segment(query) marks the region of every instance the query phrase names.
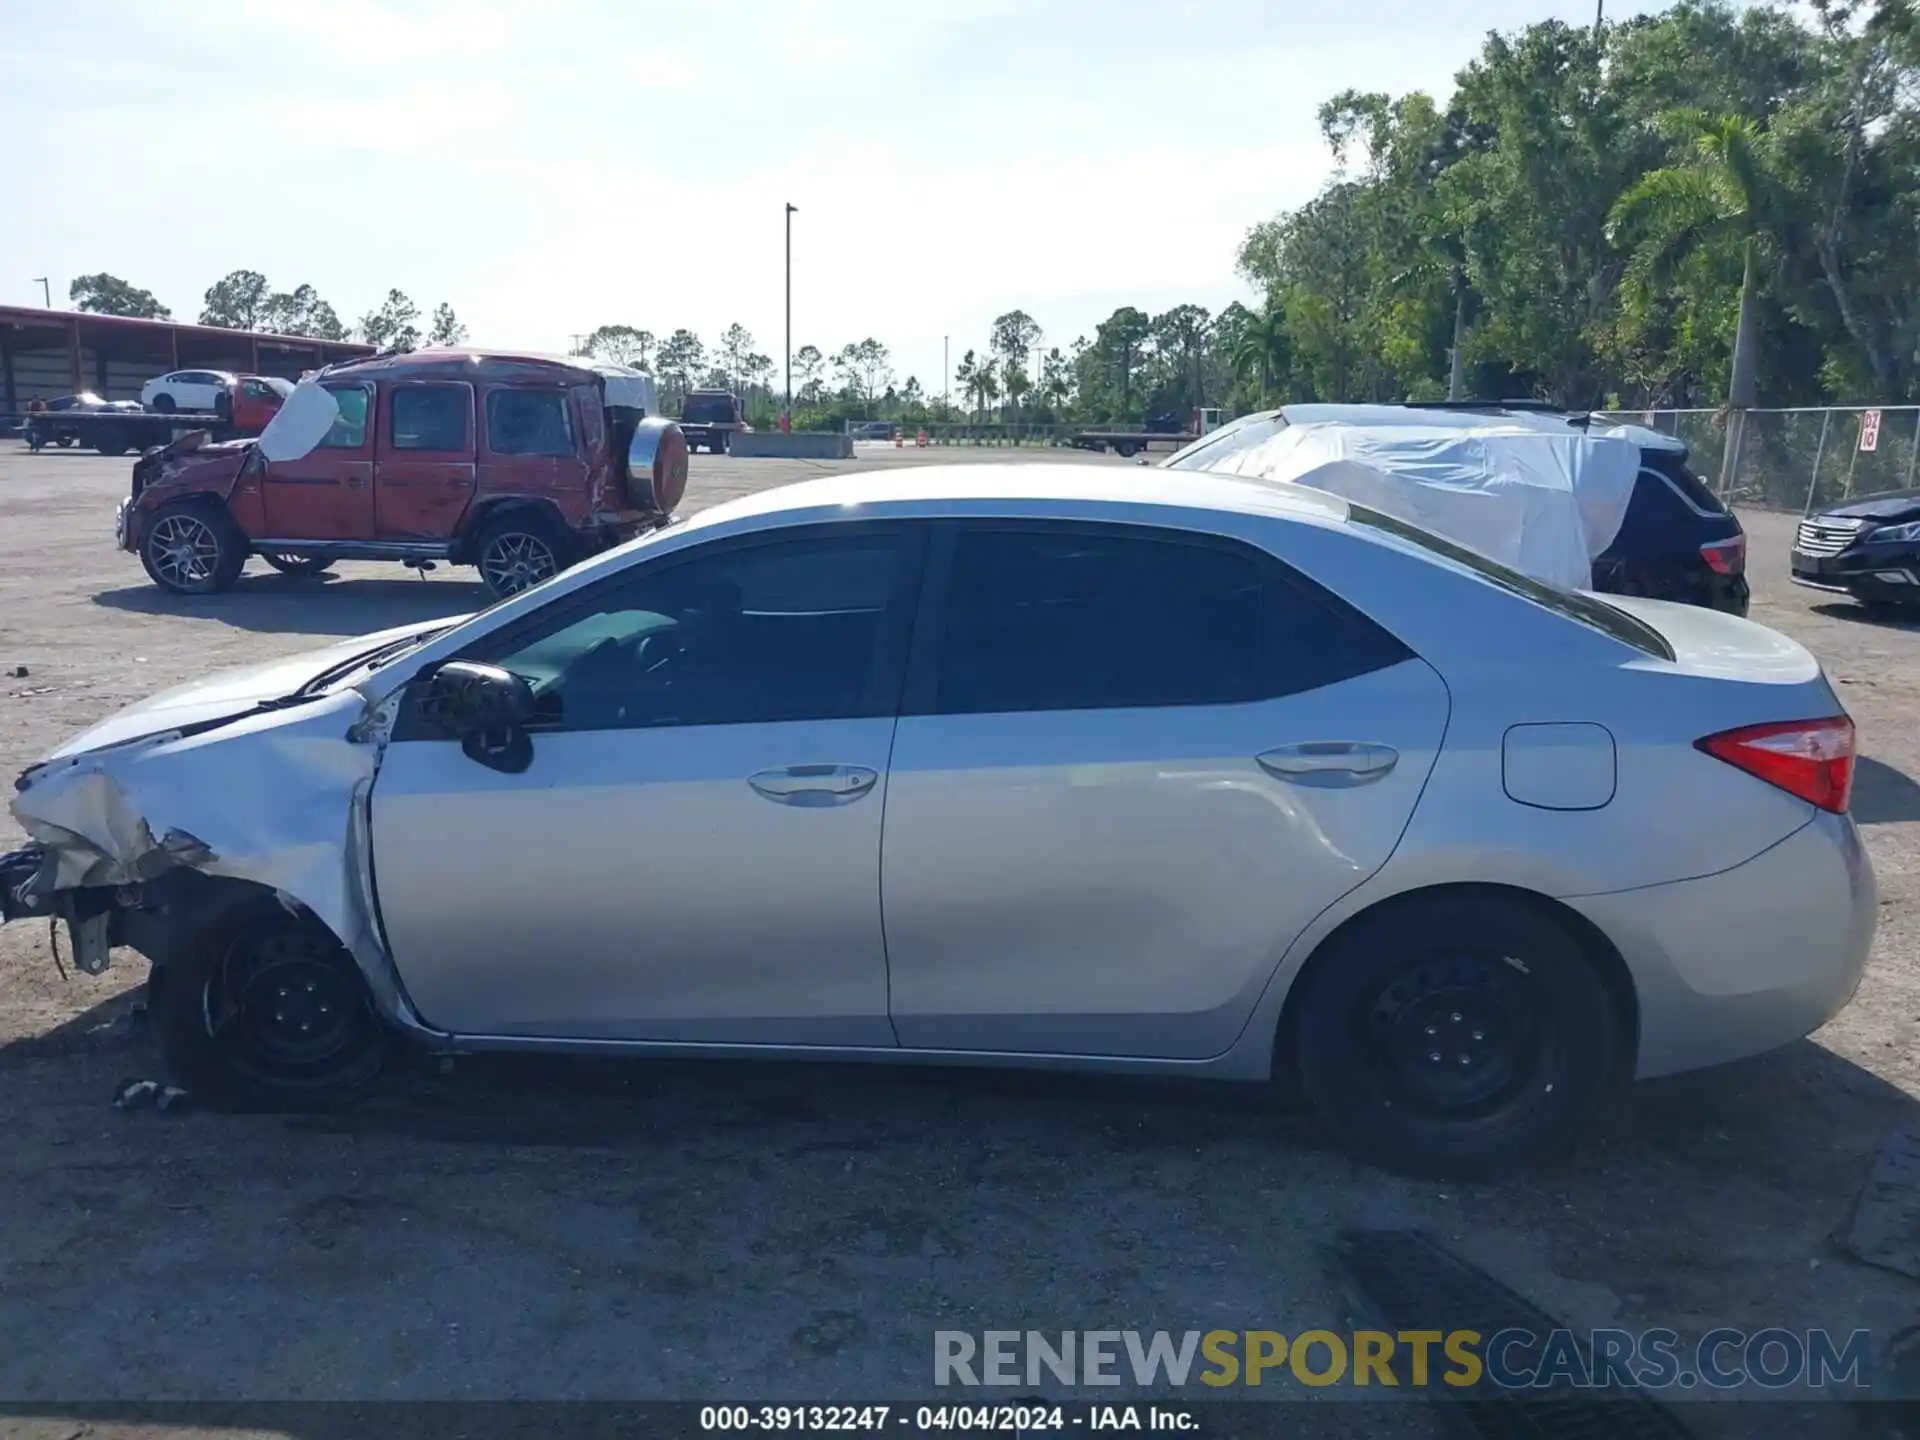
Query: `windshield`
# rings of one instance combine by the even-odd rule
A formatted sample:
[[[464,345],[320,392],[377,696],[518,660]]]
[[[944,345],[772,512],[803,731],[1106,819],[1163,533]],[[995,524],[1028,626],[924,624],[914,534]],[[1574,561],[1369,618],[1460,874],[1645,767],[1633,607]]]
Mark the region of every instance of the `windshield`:
[[[1676,656],[1662,635],[1647,624],[1589,595],[1556,587],[1521,573],[1468,548],[1366,506],[1349,503],[1350,520],[1403,541],[1495,585],[1655,657],[1671,661]]]

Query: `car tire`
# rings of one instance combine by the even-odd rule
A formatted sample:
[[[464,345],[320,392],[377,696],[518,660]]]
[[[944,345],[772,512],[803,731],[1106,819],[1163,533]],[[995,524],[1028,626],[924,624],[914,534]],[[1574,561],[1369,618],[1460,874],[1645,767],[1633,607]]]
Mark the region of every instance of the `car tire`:
[[[1354,1153],[1387,1169],[1419,1176],[1486,1177],[1543,1159],[1578,1140],[1628,1077],[1628,1055],[1619,1003],[1579,936],[1541,904],[1498,892],[1455,892],[1388,905],[1352,921],[1315,953],[1289,1010],[1289,1040],[1302,1089],[1324,1124]]]
[[[222,506],[205,502],[183,501],[162,508],[152,516],[141,542],[140,555],[145,570],[158,586],[177,595],[215,594],[231,587],[240,574],[248,554],[245,538]]]
[[[151,404],[151,409],[158,413],[165,414],[170,414],[175,412],[177,408],[176,402],[170,392],[162,391],[156,394]]]
[[[123,430],[109,427],[102,427],[97,431],[93,447],[99,455],[110,458],[116,458],[125,455],[131,447],[131,442]]]
[[[289,1111],[337,1109],[366,1097],[387,1068],[395,1047],[395,1035],[376,1013],[367,987],[353,958],[335,936],[310,915],[295,915],[270,895],[222,910],[153,970],[148,989],[149,1013],[170,1078],[197,1101],[218,1109]]]
[[[75,437],[71,435],[63,435],[55,438],[53,442],[57,447],[64,449],[71,448],[75,442]]]
[[[548,518],[538,511],[512,510],[486,522],[476,538],[472,553],[483,583],[495,598],[507,598],[568,569],[577,557],[575,544]]]
[[[296,578],[311,578],[327,573],[335,562],[328,558],[264,553],[259,557],[280,573]]]

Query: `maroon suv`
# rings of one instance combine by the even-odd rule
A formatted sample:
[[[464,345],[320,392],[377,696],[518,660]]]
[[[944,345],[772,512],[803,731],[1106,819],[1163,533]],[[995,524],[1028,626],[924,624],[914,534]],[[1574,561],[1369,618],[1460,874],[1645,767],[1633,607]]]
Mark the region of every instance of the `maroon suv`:
[[[685,491],[688,446],[675,423],[652,416],[653,382],[637,372],[587,361],[458,349],[437,349],[356,361],[322,370],[301,383],[327,392],[309,397],[332,417],[330,428],[291,459],[271,427],[261,439],[213,444],[194,434],[147,454],[134,466],[132,494],[120,509],[119,544],[139,556],[154,582],[178,594],[210,594],[231,587],[252,555],[289,574],[314,575],[340,560],[394,560],[422,569],[439,562],[474,565],[495,596],[515,593],[598,551],[666,523]],[[291,430],[295,412],[316,413],[296,398],[287,402]]]

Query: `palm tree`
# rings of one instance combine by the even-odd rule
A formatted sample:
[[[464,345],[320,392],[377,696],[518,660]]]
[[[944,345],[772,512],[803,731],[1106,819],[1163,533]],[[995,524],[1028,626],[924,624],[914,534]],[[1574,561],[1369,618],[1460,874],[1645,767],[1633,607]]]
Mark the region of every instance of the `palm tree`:
[[[1776,185],[1768,168],[1765,131],[1744,117],[1677,109],[1662,117],[1661,128],[1676,140],[1690,142],[1691,152],[1683,162],[1648,172],[1616,201],[1609,216],[1610,239],[1631,246],[1623,282],[1628,294],[1644,300],[1664,287],[1682,260],[1703,248],[1740,249],[1742,277],[1728,396],[1732,417],[1722,467],[1722,486],[1731,481],[1743,412],[1756,404],[1757,296],[1763,256],[1776,247]]]
[[[1276,377],[1289,369],[1290,347],[1284,312],[1277,302],[1270,301],[1262,312],[1246,323],[1237,340],[1231,355],[1231,363],[1237,377],[1243,380],[1258,379],[1261,406],[1265,408]]]

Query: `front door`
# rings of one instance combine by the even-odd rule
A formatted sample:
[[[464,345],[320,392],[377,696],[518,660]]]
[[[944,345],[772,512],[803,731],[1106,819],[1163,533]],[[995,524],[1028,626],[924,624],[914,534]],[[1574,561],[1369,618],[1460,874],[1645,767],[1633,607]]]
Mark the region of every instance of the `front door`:
[[[410,383],[385,386],[381,403],[384,440],[376,463],[375,484],[376,535],[383,540],[445,541],[452,536],[475,491],[475,462],[472,385],[465,383]]]
[[[477,644],[473,655],[526,676],[538,696],[531,766],[514,776],[472,762],[454,741],[400,727],[385,757],[372,798],[373,851],[381,913],[403,984],[428,1023],[461,1034],[795,1044],[892,1045],[879,886],[887,771],[923,539],[914,527],[838,527],[756,544],[710,542],[641,565]]]
[[[894,1025],[905,1047],[1204,1059],[1230,1048],[1287,948],[1319,912],[1381,867],[1397,844],[1441,743],[1449,705],[1440,677],[1391,638],[1260,551],[1174,532],[1057,525],[967,529],[938,541],[936,566],[952,566],[943,608],[924,623],[893,752],[882,868]]]
[[[340,411],[330,431],[310,453],[295,460],[269,462],[262,474],[263,532],[256,541],[369,540],[375,534],[372,386],[344,383],[325,387],[335,398]]]

